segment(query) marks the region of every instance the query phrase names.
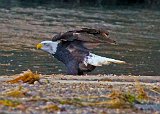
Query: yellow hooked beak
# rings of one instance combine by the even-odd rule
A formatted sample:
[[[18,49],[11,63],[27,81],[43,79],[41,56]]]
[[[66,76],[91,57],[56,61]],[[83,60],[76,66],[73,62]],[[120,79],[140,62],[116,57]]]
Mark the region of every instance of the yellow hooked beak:
[[[38,44],[37,44],[36,48],[39,49],[41,49],[43,46],[44,45],[40,43]]]

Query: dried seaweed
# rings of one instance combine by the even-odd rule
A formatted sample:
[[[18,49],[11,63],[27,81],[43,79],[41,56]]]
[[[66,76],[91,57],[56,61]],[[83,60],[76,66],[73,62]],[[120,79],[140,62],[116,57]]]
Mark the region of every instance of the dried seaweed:
[[[12,107],[16,107],[21,104],[22,103],[20,103],[16,101],[9,100],[5,99],[0,99],[0,105]]]
[[[5,94],[6,96],[13,97],[25,97],[27,94],[28,90],[23,88],[22,87],[22,86],[17,87],[19,88],[8,90]]]
[[[140,100],[148,100],[149,98],[147,94],[144,89],[144,88],[137,79],[136,81],[136,85],[135,85],[137,92],[137,98]]]
[[[41,109],[46,110],[49,112],[60,111],[61,109],[61,108],[54,104],[49,104],[51,105],[48,105],[41,107]]]
[[[118,91],[114,90],[113,92],[108,95],[108,99],[109,97],[110,99],[108,102],[110,108],[131,108],[135,102],[139,102],[136,100],[136,96],[135,95],[130,93],[131,92],[126,92]]]
[[[67,99],[63,100],[65,99],[61,100],[59,99],[60,104],[64,104],[77,106],[82,107],[82,106],[86,106],[85,103],[86,102],[81,101],[84,99],[78,98],[69,98]]]
[[[132,94],[128,92],[124,92],[118,91],[113,90],[109,95],[105,96],[83,96],[79,98],[72,98],[64,100],[60,100],[60,104],[64,104],[77,106],[81,107],[86,106],[99,107],[116,108],[132,108],[134,103],[138,102],[135,95]]]
[[[109,99],[107,99],[103,101],[96,102],[86,103],[87,104],[91,106],[102,106],[106,105],[106,107],[111,108],[131,108],[133,107],[135,103],[141,103],[140,101],[144,100],[148,100],[149,98],[149,97],[145,91],[143,87],[138,80],[137,82],[136,80],[136,84],[135,87],[137,91],[134,93],[129,92],[131,91],[124,91],[116,90],[112,90],[110,94],[105,97]]]
[[[149,90],[160,95],[160,87],[156,86],[153,87]]]
[[[109,78],[104,78],[102,79],[97,80],[100,81],[104,81],[111,82],[113,81]]]
[[[15,79],[7,81],[7,83],[11,83],[12,84],[21,82],[26,83],[32,84],[36,81],[38,81],[39,83],[40,78],[40,74],[36,73],[38,72],[34,73],[30,70],[26,70],[28,71],[25,71],[17,77]]]
[[[102,101],[97,101],[99,102],[95,101],[98,99],[98,95],[97,97],[93,97],[93,98],[97,98],[92,102],[84,102],[81,104],[88,106],[96,106],[100,107],[99,106],[110,108],[129,108],[133,107],[133,105],[136,101],[137,103],[136,97],[130,93],[126,92],[124,92],[113,90],[109,95],[105,96],[103,96],[104,100]]]

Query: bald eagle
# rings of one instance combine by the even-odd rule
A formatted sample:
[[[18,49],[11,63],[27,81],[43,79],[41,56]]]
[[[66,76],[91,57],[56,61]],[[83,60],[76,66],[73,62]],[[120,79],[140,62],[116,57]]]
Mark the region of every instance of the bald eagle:
[[[109,38],[109,34],[108,31],[93,29],[86,28],[82,28],[82,29],[70,31],[68,31],[64,33],[60,33],[54,36],[52,40],[53,41],[42,41],[41,43],[37,44],[37,49],[42,49],[42,50],[47,52],[54,56],[57,59],[63,63],[64,63],[67,69],[67,74],[70,75],[82,75],[87,72],[89,72],[95,69],[97,65],[98,66],[107,65],[111,63],[123,64],[126,62],[122,61],[113,59],[100,56],[97,55],[93,53],[91,53],[91,49],[96,48],[98,45],[103,44],[110,43],[108,44],[113,44],[117,43],[113,40]]]

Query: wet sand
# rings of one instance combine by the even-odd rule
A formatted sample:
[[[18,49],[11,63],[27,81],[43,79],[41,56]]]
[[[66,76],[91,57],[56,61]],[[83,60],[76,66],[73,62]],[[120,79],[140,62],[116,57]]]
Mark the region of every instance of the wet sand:
[[[135,113],[144,114],[148,113],[149,114],[153,113],[156,114],[160,113],[160,80],[159,76],[127,76],[105,75],[90,75],[80,76],[60,75],[51,75],[42,75],[40,79],[40,83],[36,81],[34,84],[21,83],[12,84],[4,82],[15,78],[15,76],[1,76],[0,79],[1,88],[0,89],[1,94],[0,103],[0,113],[5,113],[10,114],[17,113],[15,114],[22,113],[30,113],[34,114],[45,113],[60,113],[64,114],[69,113],[86,113],[84,114],[91,113],[95,114],[99,113],[103,114],[110,113],[124,113],[124,114],[128,113],[135,114]],[[110,107],[110,104],[107,102],[106,104],[103,102],[110,100],[107,96],[111,94],[115,91],[125,93],[131,92],[129,93],[136,96],[138,94],[137,89],[137,82],[143,89],[147,96],[147,99],[143,99],[138,102],[135,102],[130,106],[123,103],[124,107],[118,106]],[[22,88],[21,90],[23,94],[19,94],[19,97],[8,94],[8,91],[12,91],[18,88]],[[10,103],[1,103],[5,100]]]

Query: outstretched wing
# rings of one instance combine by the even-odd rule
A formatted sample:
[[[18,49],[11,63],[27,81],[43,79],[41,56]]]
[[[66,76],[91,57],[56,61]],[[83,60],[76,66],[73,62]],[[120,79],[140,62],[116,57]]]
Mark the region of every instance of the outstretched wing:
[[[88,49],[92,49],[96,47],[100,44],[105,43],[113,44],[117,43],[113,40],[109,38],[109,33],[108,31],[93,29],[85,28],[81,28],[83,29],[77,30],[69,31],[65,33],[61,34],[60,32],[59,34],[54,36],[52,40],[53,41],[79,41],[84,47]]]

